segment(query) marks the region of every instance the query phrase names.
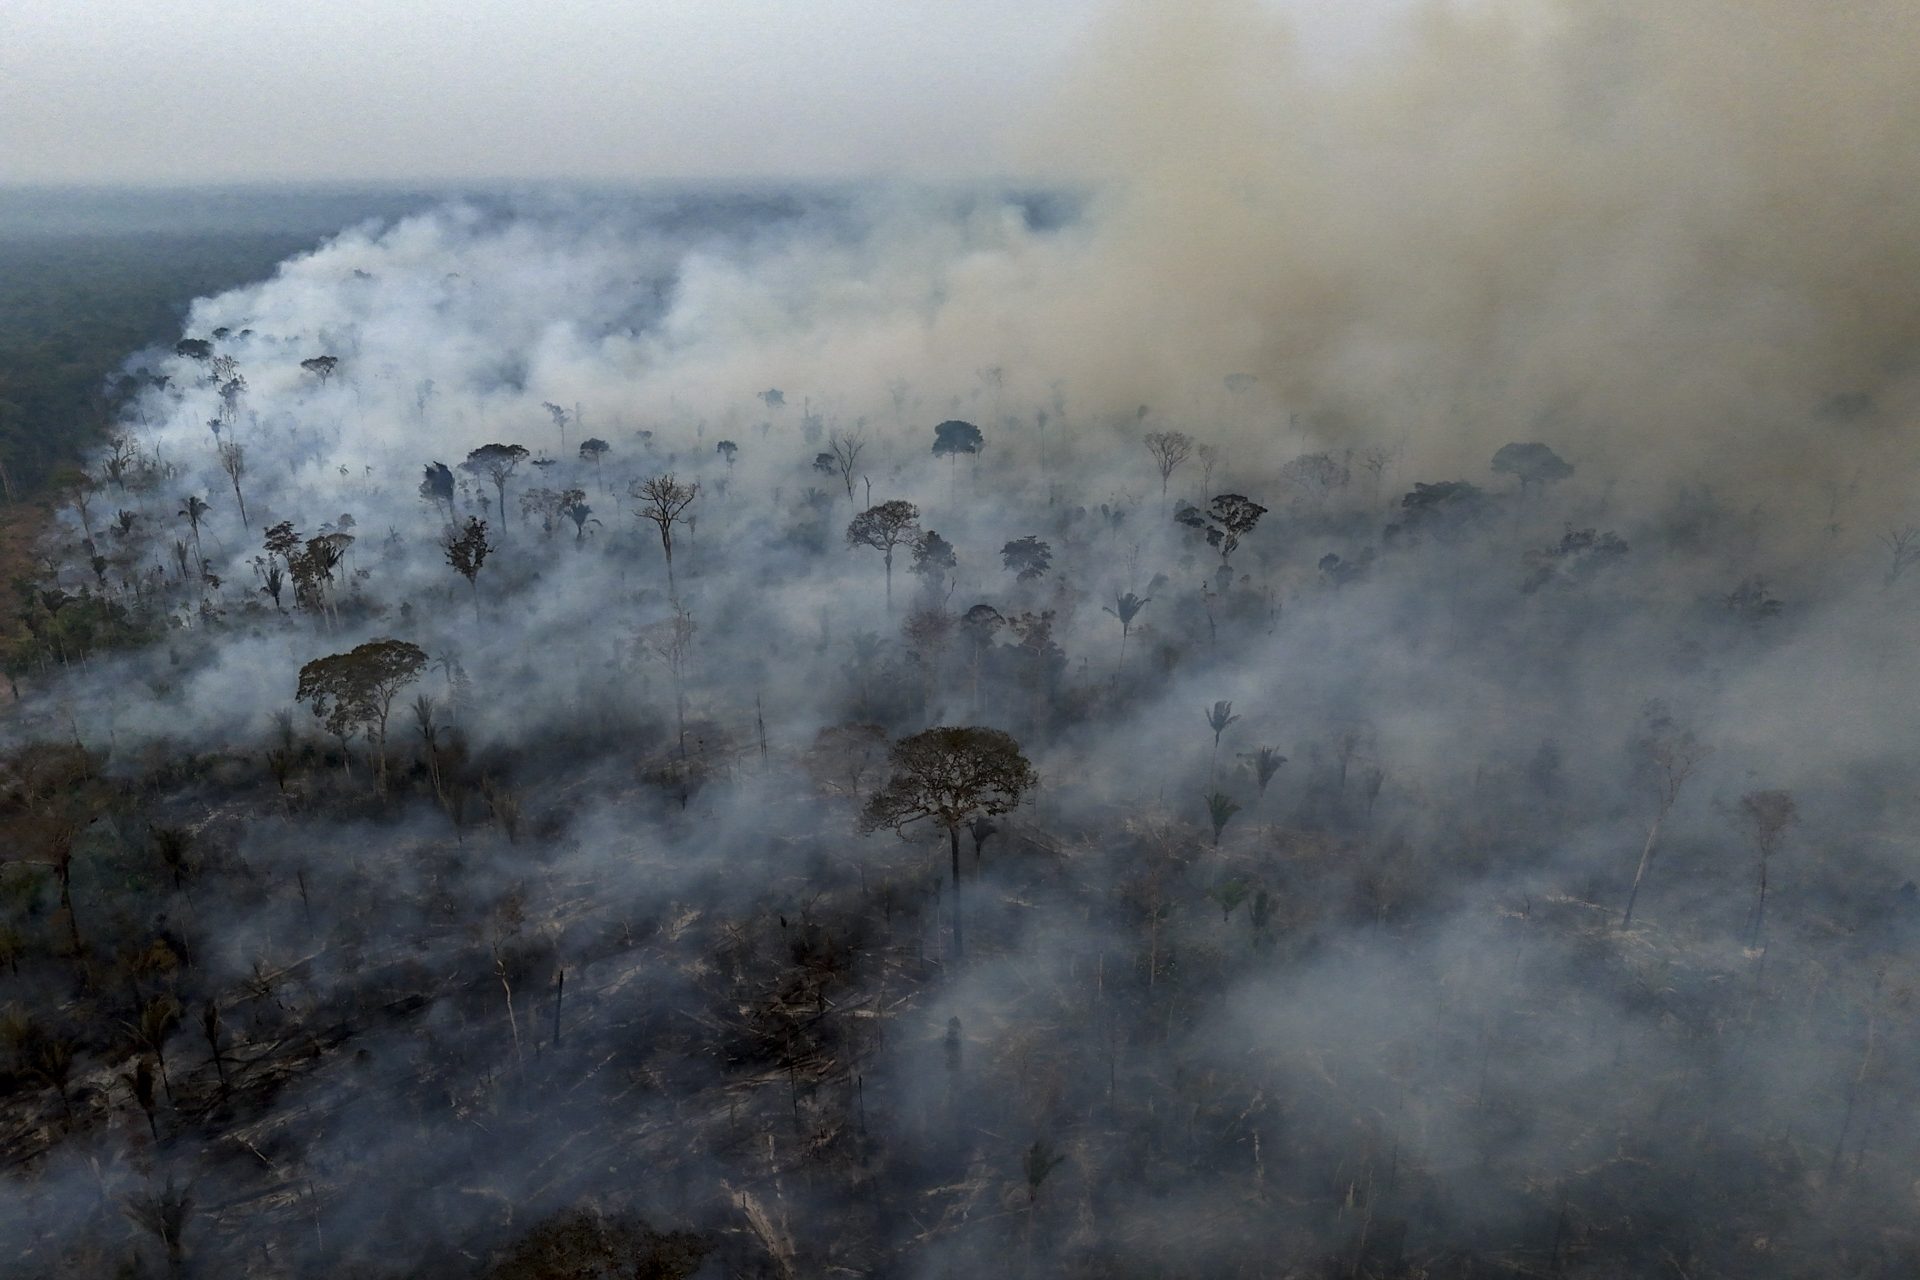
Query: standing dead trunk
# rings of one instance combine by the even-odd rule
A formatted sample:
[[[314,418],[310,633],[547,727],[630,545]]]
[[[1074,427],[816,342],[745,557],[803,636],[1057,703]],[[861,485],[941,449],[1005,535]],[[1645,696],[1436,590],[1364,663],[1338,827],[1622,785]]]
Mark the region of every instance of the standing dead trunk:
[[[960,854],[959,829],[957,825],[949,827],[953,894],[953,912],[954,955],[956,960],[964,959],[964,933],[960,877]]]
[[[1620,927],[1623,931],[1630,926],[1638,894],[1649,865],[1666,812],[1663,806],[1652,823],[1633,880]]]

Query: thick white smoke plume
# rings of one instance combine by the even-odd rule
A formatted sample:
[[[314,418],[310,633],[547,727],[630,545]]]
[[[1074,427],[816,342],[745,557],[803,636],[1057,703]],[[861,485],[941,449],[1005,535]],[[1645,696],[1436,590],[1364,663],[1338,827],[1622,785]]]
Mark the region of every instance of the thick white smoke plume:
[[[46,1256],[102,1234],[109,1188],[178,1171],[202,1186],[204,1256],[317,1275],[344,1258],[374,1273],[458,1274],[550,1213],[587,1203],[709,1233],[734,1274],[950,1274],[1026,1258],[1038,1275],[1469,1274],[1807,1274],[1850,1248],[1862,1275],[1910,1274],[1914,989],[1913,602],[1920,537],[1909,524],[1920,245],[1920,13],[1898,4],[1426,4],[1337,69],[1305,63],[1265,6],[1120,4],[1033,145],[1051,180],[1030,192],[880,189],[483,198],[345,232],[255,286],[201,301],[49,542],[13,737],[84,746],[82,781],[121,798],[60,838],[80,872],[27,888],[21,989],[62,1012],[71,986],[124,1022],[78,929],[192,941],[190,966],[113,958],[139,1000],[163,989],[227,1010],[226,1056],[179,1067],[181,1103],[122,1135],[131,1049],[80,1030],[78,1084],[42,1087],[37,1182],[8,1181],[0,1223]],[[867,833],[856,822],[892,741],[942,723],[1012,732],[1042,780],[994,831]],[[382,743],[330,735],[294,694],[303,664],[387,636],[428,657]],[[668,474],[699,487],[668,556],[635,485]],[[899,499],[918,515],[892,559],[847,537],[857,513]],[[283,523],[341,560],[297,593],[268,532]],[[0,815],[26,831],[55,805],[11,764]],[[485,520],[493,550],[470,578],[447,539]],[[191,830],[196,861],[161,875],[159,831]],[[490,443],[526,451],[495,475],[461,465]]]

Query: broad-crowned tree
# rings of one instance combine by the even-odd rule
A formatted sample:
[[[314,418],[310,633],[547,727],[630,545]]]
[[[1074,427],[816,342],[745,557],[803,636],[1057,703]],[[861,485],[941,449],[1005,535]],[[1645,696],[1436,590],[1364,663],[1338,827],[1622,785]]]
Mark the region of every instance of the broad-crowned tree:
[[[1007,542],[1002,549],[1003,565],[1007,570],[1016,574],[1016,580],[1023,582],[1036,580],[1045,575],[1051,564],[1052,554],[1050,545],[1034,535]]]
[[[384,787],[386,770],[385,748],[388,718],[395,696],[422,673],[428,660],[423,650],[409,642],[383,638],[360,645],[348,652],[316,659],[304,665],[299,674],[296,695],[344,746],[355,731],[363,732],[375,749],[377,785]]]
[[[846,535],[849,547],[868,547],[882,552],[886,573],[886,598],[890,610],[891,606],[891,573],[895,549],[903,543],[912,543],[919,533],[917,506],[904,500],[895,499],[874,506],[856,516],[849,524]]]
[[[487,522],[471,516],[463,528],[449,531],[443,544],[448,564],[469,582],[473,597],[476,621],[480,618],[477,596],[477,575],[493,548],[487,537]]]
[[[1267,508],[1242,495],[1228,493],[1215,496],[1206,510],[1190,505],[1182,506],[1175,514],[1176,522],[1203,531],[1209,544],[1220,551],[1223,563],[1228,562],[1242,539],[1255,528]]]
[[[1491,459],[1491,470],[1497,474],[1513,475],[1520,481],[1523,492],[1551,484],[1570,476],[1575,469],[1546,444],[1538,442],[1515,442],[1502,446]]]
[[[582,460],[589,462],[595,467],[596,475],[600,474],[603,460],[611,448],[608,442],[596,437],[583,441],[579,447],[579,455]]]
[[[437,461],[425,465],[424,476],[418,491],[422,499],[432,502],[442,509],[449,525],[454,523],[455,480],[451,470],[443,463]]]
[[[1162,480],[1162,494],[1165,499],[1171,474],[1191,455],[1193,444],[1192,438],[1180,431],[1150,432],[1143,438]]]
[[[677,597],[673,566],[673,528],[675,524],[689,523],[691,518],[687,512],[699,494],[699,485],[693,482],[679,483],[672,472],[632,482],[629,492],[640,504],[635,512],[639,517],[655,524],[661,541],[667,569],[670,596]]]
[[[956,958],[964,954],[964,931],[960,903],[960,829],[974,818],[1009,813],[1038,782],[1037,775],[1011,735],[994,728],[939,726],[900,740],[890,752],[891,775],[886,785],[869,800],[861,816],[861,828],[869,832],[883,828],[902,829],[918,821],[931,821],[949,835],[954,906],[953,923]]]
[[[504,528],[506,511],[504,492],[506,484],[521,462],[529,456],[529,451],[519,444],[489,443],[471,451],[461,466],[463,470],[486,479],[495,485],[498,502],[496,511]]]
[[[934,457],[947,457],[951,464],[959,455],[964,454],[977,457],[984,447],[984,437],[979,427],[962,420],[950,420],[937,424],[934,429],[935,437],[931,450]]]

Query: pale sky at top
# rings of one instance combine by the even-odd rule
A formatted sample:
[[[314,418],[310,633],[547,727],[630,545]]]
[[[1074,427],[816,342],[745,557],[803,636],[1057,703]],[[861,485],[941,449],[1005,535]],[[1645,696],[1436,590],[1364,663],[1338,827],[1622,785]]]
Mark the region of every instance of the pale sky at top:
[[[283,179],[609,178],[852,176],[879,172],[986,173],[1004,167],[1017,126],[1047,100],[1101,10],[1101,0],[316,0],[295,4],[258,0],[5,0],[0,3],[0,182],[199,182]],[[1328,20],[1328,0],[1293,0],[1313,35],[1338,40],[1350,19]]]

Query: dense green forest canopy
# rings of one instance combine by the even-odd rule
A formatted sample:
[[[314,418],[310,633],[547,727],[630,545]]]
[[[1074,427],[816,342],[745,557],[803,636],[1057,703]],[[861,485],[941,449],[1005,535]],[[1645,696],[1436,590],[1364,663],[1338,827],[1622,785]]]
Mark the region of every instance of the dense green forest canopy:
[[[272,274],[275,264],[353,221],[401,213],[422,203],[422,197],[401,192],[264,188],[173,191],[61,189],[0,189],[0,458],[17,500],[38,490],[114,420],[123,399],[115,384],[129,357],[156,344],[173,345],[191,301]]]

